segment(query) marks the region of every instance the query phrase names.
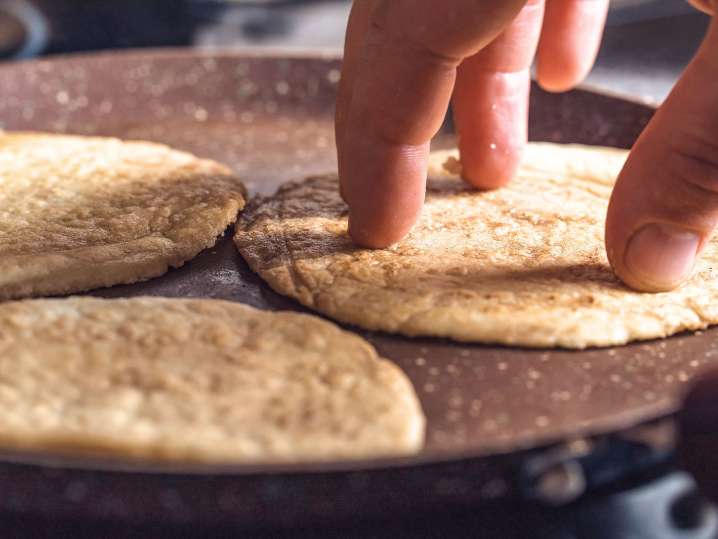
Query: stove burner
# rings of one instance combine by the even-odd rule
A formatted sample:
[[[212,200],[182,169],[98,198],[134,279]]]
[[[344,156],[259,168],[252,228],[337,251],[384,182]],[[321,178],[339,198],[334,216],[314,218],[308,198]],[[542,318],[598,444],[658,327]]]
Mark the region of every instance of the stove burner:
[[[48,22],[41,12],[35,8],[33,4],[25,0],[6,0],[0,6],[0,57],[6,57],[23,58],[35,56],[44,50],[47,44],[49,36]]]

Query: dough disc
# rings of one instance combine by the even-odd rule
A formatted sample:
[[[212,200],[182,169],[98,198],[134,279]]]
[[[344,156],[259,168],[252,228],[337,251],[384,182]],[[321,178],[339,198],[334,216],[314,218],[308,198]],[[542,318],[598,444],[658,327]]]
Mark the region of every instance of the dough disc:
[[[130,283],[161,275],[170,267],[177,267],[212,245],[244,206],[244,187],[226,167],[161,145],[144,142],[123,142],[118,139],[26,133],[0,134],[0,299],[66,294],[119,284]]]
[[[336,176],[317,177],[283,186],[273,197],[254,201],[241,217],[235,241],[245,260],[273,289],[335,319],[367,328],[412,336],[448,337],[457,340],[534,347],[580,348],[623,344],[630,341],[663,337],[685,330],[700,329],[718,321],[718,287],[716,239],[708,245],[691,281],[674,292],[647,295],[629,290],[615,277],[607,261],[604,244],[605,213],[613,184],[628,152],[609,148],[545,144],[530,144],[518,176],[506,188],[488,192],[473,191],[449,171],[458,168],[455,151],[432,154],[426,204],[418,224],[405,240],[385,250],[365,250],[354,247],[347,234],[347,209],[339,195]]]
[[[412,454],[423,446],[424,418],[410,381],[395,365],[377,357],[375,349],[364,340],[312,315],[261,311],[241,304],[215,300],[143,298],[115,300],[73,298],[64,300],[30,300],[0,304],[0,446],[25,450],[117,455],[158,460],[220,462],[285,462],[335,460]]]

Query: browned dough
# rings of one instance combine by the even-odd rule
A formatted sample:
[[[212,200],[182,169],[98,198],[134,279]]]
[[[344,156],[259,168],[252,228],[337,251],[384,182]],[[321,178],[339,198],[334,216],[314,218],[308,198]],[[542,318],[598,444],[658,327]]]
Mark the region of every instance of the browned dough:
[[[236,218],[245,201],[243,184],[226,167],[158,144],[143,142],[124,142],[116,139],[28,133],[0,133],[0,299],[65,294],[118,284],[130,283],[161,275],[170,267],[177,267],[215,243],[217,238]]]
[[[347,208],[339,195],[336,176],[332,175],[284,185],[274,196],[252,202],[239,221],[235,242],[246,261],[273,289],[335,319],[367,328],[413,336],[439,336],[458,340],[523,346],[580,348],[623,344],[633,340],[648,339],[700,328],[718,322],[717,240],[710,242],[692,280],[674,292],[647,295],[629,290],[615,277],[607,261],[604,244],[605,213],[613,184],[627,154],[624,150],[594,147],[530,144],[518,176],[505,188],[488,192],[474,191],[458,179],[460,164],[454,151],[433,154],[426,203],[418,224],[407,238],[384,251],[355,248],[347,234]]]

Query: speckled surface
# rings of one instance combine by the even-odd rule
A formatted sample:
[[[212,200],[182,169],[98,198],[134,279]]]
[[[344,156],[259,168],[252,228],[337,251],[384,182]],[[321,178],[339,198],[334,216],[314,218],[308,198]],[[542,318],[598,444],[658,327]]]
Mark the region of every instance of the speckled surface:
[[[48,456],[17,456],[25,465],[0,464],[0,489],[12,481],[15,491],[0,504],[22,512],[39,504],[45,514],[84,513],[100,516],[147,518],[159,514],[172,521],[203,510],[219,518],[259,520],[272,517],[271,505],[286,501],[292,492],[303,494],[320,519],[322,512],[409,508],[458,497],[468,503],[503,495],[512,489],[506,457],[492,456],[585,435],[598,435],[672,412],[688,380],[707,365],[718,362],[715,329],[696,335],[682,335],[663,341],[585,352],[520,350],[498,347],[456,345],[447,341],[410,339],[363,332],[383,356],[393,359],[413,380],[429,418],[427,449],[414,461],[354,464],[354,472],[342,474],[343,465],[294,469],[287,475],[271,469],[174,469],[172,473],[147,465],[138,473],[92,471],[109,465],[65,462]],[[227,163],[242,175],[252,193],[271,193],[280,182],[330,170],[335,166],[332,133],[333,98],[339,76],[339,62],[332,59],[276,59],[220,54],[211,56],[169,51],[146,55],[129,54],[81,57],[2,66],[0,72],[0,122],[6,129],[34,129],[122,136],[160,141]],[[629,147],[653,111],[645,106],[581,91],[557,96],[534,92],[532,139]],[[301,307],[271,291],[246,267],[226,235],[217,246],[182,268],[148,283],[100,291],[102,296],[155,295],[221,297],[269,309]],[[194,489],[211,489],[212,495],[191,510]],[[137,487],[144,491],[128,501],[121,493]],[[313,485],[314,471],[327,470],[320,485]],[[448,127],[436,146],[452,143]],[[393,481],[394,490],[375,488],[379,481]],[[440,461],[459,458],[469,459],[446,465]]]

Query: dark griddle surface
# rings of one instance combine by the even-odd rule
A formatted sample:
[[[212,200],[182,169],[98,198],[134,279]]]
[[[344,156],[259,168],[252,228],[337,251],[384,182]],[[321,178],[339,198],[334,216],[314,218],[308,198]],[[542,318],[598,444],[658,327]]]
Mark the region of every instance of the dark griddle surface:
[[[278,58],[168,51],[149,54],[116,54],[78,57],[0,66],[0,120],[6,129],[29,129],[117,136],[158,141],[227,163],[242,177],[252,193],[270,193],[283,181],[335,169],[332,127],[333,102],[340,62],[330,58]],[[477,456],[529,447],[587,433],[595,434],[625,427],[672,411],[686,381],[704,366],[718,359],[713,329],[698,335],[683,335],[662,341],[584,352],[527,350],[485,346],[469,346],[433,339],[411,339],[359,331],[408,373],[420,396],[429,420],[427,447],[420,460]],[[650,107],[582,90],[558,96],[535,90],[532,100],[532,139],[629,146],[652,113]],[[253,274],[232,247],[229,233],[216,246],[185,266],[151,282],[99,291],[98,295],[118,297],[142,294],[227,298],[267,309],[301,309],[298,305],[275,294]],[[437,144],[451,144],[449,127]]]
[[[224,162],[240,173],[252,193],[271,193],[281,182],[335,169],[332,127],[333,104],[340,64],[336,59],[260,57],[169,51],[149,53],[107,54],[0,66],[0,121],[5,129],[32,129],[155,140]],[[501,475],[500,466],[476,459],[584,435],[600,434],[624,428],[672,412],[685,384],[698,370],[718,359],[714,329],[702,333],[618,348],[578,352],[530,350],[456,344],[442,340],[404,338],[358,331],[407,372],[417,389],[429,419],[428,438],[424,453],[400,464],[403,471],[423,462],[424,475],[407,475],[397,469],[394,488],[423,489],[426,481],[474,472],[475,484],[467,486],[462,498],[468,501],[486,495],[478,478]],[[551,96],[536,89],[532,101],[532,139],[629,147],[653,112],[646,106],[586,91]],[[267,309],[302,309],[296,304],[272,292],[249,269],[235,251],[228,233],[217,245],[183,267],[146,283],[97,291],[97,295],[117,297],[143,294],[225,298]],[[132,491],[135,512],[156,515],[160,509],[148,501],[165,480],[110,474],[107,485],[91,472],[73,472],[57,458],[20,456],[30,467],[0,463],[0,484],[11,483],[27,496],[14,502],[19,509],[41,504],[49,513],[61,511],[67,500],[54,500],[47,489],[95,481],[94,486],[105,493]],[[174,487],[219,494],[222,474],[245,474],[244,501],[269,485],[285,485],[280,477],[261,479],[261,473],[277,470],[235,467],[230,470],[214,469],[200,485],[178,477]],[[346,484],[355,476],[340,476],[336,465],[298,467],[294,473],[331,470],[317,496],[336,488],[346,493],[370,491],[372,482]],[[261,511],[243,507],[231,513],[236,517],[261,518]],[[353,498],[333,500],[349,511],[360,506],[358,494]],[[370,502],[379,508],[391,498],[374,491]],[[301,480],[306,497],[318,486],[304,475]],[[457,468],[440,461],[461,457],[469,460]],[[97,516],[110,516],[91,503],[85,511]],[[451,144],[450,128],[446,129],[437,144]],[[376,469],[380,463],[358,463],[350,468]],[[153,474],[152,465],[142,465],[145,474]],[[394,472],[386,470],[383,479],[390,482]],[[50,473],[42,466],[50,464],[58,471]]]

